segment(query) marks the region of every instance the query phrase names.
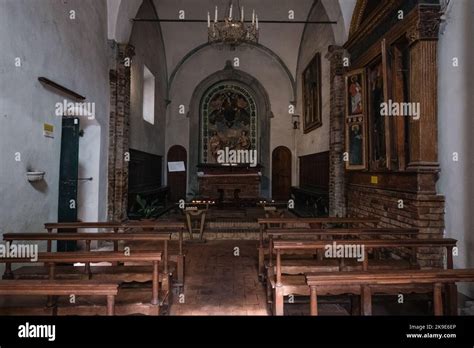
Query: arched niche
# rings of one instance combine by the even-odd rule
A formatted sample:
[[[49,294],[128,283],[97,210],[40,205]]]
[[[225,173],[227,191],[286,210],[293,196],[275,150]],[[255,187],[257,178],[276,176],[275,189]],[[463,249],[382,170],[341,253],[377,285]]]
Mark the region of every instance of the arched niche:
[[[203,97],[209,89],[221,82],[231,83],[244,89],[251,93],[255,101],[258,112],[258,152],[259,164],[263,165],[262,172],[262,179],[261,192],[264,197],[269,197],[270,185],[270,120],[273,116],[270,101],[267,92],[259,81],[252,76],[242,71],[233,68],[231,62],[227,62],[225,68],[211,75],[199,83],[192,96],[188,113],[190,129],[189,140],[189,168],[188,185],[190,193],[198,193],[197,168],[199,163],[200,141],[200,112],[201,102]]]

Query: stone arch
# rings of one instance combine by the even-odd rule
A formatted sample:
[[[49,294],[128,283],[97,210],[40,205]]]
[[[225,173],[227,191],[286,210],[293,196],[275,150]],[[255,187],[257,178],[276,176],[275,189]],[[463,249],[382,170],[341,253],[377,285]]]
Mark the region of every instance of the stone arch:
[[[296,85],[295,78],[286,64],[281,58],[281,57],[269,48],[261,44],[257,43],[246,43],[243,45],[255,48],[263,52],[275,60],[287,76],[293,93],[293,99],[296,100]],[[171,90],[175,77],[178,73],[181,67],[197,53],[206,48],[212,45],[209,43],[203,43],[190,51],[181,59],[173,70],[170,76],[168,84],[168,94]]]
[[[269,97],[267,92],[261,83],[255,78],[249,74],[233,68],[231,62],[228,61],[225,68],[209,76],[199,83],[195,89],[192,96],[187,117],[189,118],[190,130],[197,130],[200,126],[200,107],[202,98],[208,89],[221,82],[226,81],[243,86],[252,93],[255,98],[259,115],[259,138],[260,136],[259,152],[260,164],[263,166],[262,171],[262,195],[268,198],[270,189],[270,120],[273,116]],[[197,166],[199,162],[199,132],[195,131],[191,131],[189,135],[189,152],[188,156],[189,164],[188,186],[191,191],[197,192],[198,188],[197,175]]]

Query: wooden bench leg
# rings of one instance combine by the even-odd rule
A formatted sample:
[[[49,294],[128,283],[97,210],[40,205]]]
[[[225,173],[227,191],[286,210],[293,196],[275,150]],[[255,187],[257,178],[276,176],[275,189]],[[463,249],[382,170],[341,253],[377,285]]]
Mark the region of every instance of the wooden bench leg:
[[[10,262],[6,262],[5,265],[5,269],[4,274],[2,278],[6,280],[8,279],[12,279],[14,278]]]
[[[433,298],[434,308],[434,315],[437,316],[442,316],[443,314],[443,309],[442,292],[443,284],[439,283],[435,283],[434,286]]]
[[[170,275],[168,266],[169,262],[168,253],[168,242],[166,239],[164,242],[164,267],[162,283],[162,287],[166,292],[170,293]],[[166,304],[168,300],[168,295],[166,298]]]
[[[350,303],[351,307],[350,308],[352,317],[353,316],[357,316],[361,315],[361,311],[360,298],[358,295],[350,295]]]
[[[317,298],[317,293],[316,286],[311,286],[310,289],[310,315],[312,316],[316,316],[318,315]]]
[[[264,277],[264,250],[263,246],[259,246],[258,259],[258,269],[259,273],[258,275],[261,281]]]
[[[152,288],[152,297],[151,304],[156,305],[160,304],[159,303],[159,262],[157,261],[153,261],[153,269]]]
[[[446,284],[446,291],[447,307],[447,312],[449,315],[456,316],[458,315],[458,294],[457,287],[455,283],[449,283],[451,284]]]
[[[113,295],[107,295],[107,316],[114,316],[115,314],[115,296]]]
[[[180,285],[184,285],[184,266],[185,262],[184,255],[178,255],[177,262],[177,270],[178,274],[177,275],[178,282]]]
[[[55,264],[53,263],[51,263],[48,265],[49,269],[49,280],[51,280],[51,281],[55,279]],[[50,308],[54,306],[56,301],[56,297],[54,296],[47,296],[47,307]]]
[[[184,274],[185,260],[183,248],[183,230],[180,230],[178,234],[179,236],[179,252],[177,260],[178,283],[182,286],[184,285]]]
[[[273,291],[270,280],[268,278],[265,283],[266,287],[267,303],[271,303],[273,302],[273,298],[272,297]]]
[[[85,268],[88,276],[89,281],[92,277],[91,267],[90,262],[87,262]],[[86,251],[89,252],[90,252],[91,248],[91,240],[87,240],[86,243]]]
[[[372,303],[371,290],[369,286],[362,286],[361,289],[361,308],[362,312],[361,314],[365,316],[369,316],[372,315]]]
[[[283,316],[284,314],[284,300],[283,289],[282,285],[277,285],[275,286],[273,307],[274,315],[279,316]]]

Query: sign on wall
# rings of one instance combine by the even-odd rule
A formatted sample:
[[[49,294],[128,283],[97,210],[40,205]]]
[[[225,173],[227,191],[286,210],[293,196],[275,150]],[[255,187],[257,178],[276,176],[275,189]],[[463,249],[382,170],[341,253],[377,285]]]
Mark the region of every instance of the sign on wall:
[[[44,123],[43,126],[43,135],[48,138],[54,138],[54,126],[50,124],[46,123]]]
[[[186,171],[184,162],[182,161],[178,161],[180,162],[168,162],[168,171],[171,172],[184,172]]]

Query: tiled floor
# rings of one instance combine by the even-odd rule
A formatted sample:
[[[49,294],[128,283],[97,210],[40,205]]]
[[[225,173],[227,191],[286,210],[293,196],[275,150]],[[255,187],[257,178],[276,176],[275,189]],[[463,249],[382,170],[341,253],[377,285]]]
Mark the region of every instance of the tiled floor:
[[[208,241],[201,244],[187,244],[186,251],[185,286],[180,295],[175,294],[171,308],[170,315],[267,315],[266,296],[264,286],[258,281],[257,272],[257,241]]]
[[[266,292],[263,284],[259,282],[257,274],[257,241],[239,240],[211,240],[204,243],[186,243],[185,287],[180,294],[175,292],[169,315],[270,315],[269,309],[266,302]],[[388,297],[374,298],[374,314],[381,315],[426,315],[432,312],[426,306],[426,299],[420,302],[415,296],[403,306],[398,305],[396,296]],[[321,297],[319,307],[319,314],[332,316],[349,315],[350,305],[349,296],[340,296],[336,297]],[[307,298],[295,298],[295,304],[285,304],[285,315],[309,315],[309,304]]]

